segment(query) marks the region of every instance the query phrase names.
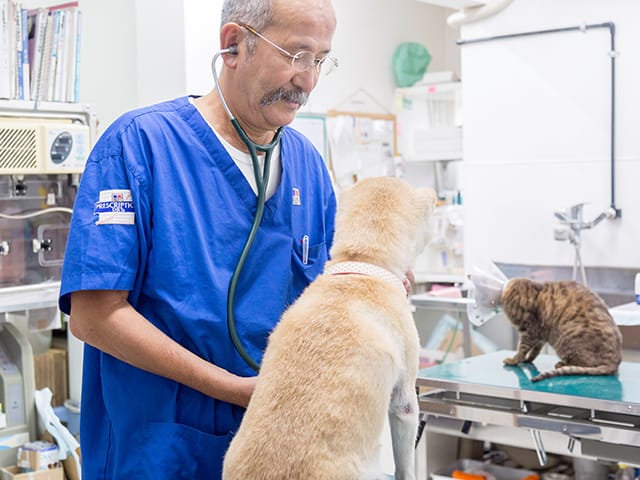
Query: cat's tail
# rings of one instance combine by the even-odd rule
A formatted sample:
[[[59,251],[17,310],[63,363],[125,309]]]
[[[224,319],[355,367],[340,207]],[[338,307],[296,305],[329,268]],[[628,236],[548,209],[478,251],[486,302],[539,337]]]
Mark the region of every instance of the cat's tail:
[[[581,375],[614,375],[617,371],[617,367],[612,367],[607,365],[603,365],[592,367],[568,365],[556,369],[541,373],[531,379],[532,382],[536,382],[541,380],[560,376]]]

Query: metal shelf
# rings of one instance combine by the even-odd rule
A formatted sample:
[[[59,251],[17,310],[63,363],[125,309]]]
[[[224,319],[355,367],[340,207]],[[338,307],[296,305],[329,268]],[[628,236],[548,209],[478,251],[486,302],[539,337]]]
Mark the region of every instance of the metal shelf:
[[[97,119],[93,105],[84,103],[52,102],[39,102],[23,100],[12,100],[0,99],[0,117],[10,117],[31,119],[32,118],[63,119],[75,121],[88,126],[90,131],[90,138],[94,141],[96,137],[97,129]]]
[[[51,307],[56,307],[58,304],[58,295],[60,287],[60,281],[53,281],[37,284],[0,288],[0,313],[20,311]]]
[[[486,4],[486,1],[478,0],[417,0],[423,3],[427,3],[433,5],[447,8],[458,9],[481,6]]]

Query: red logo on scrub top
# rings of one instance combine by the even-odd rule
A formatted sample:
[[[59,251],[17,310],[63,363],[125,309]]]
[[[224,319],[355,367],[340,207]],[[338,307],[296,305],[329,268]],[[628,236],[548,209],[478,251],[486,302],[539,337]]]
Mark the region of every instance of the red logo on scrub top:
[[[292,201],[292,205],[296,206],[300,206],[301,204],[300,193],[299,189],[294,187],[292,190],[293,190]]]

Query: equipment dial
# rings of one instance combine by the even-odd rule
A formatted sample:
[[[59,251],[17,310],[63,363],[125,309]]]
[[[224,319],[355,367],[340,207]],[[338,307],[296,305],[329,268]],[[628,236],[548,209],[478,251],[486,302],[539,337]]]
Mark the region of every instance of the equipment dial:
[[[64,162],[68,157],[71,152],[73,145],[73,138],[71,133],[65,131],[58,134],[52,143],[50,151],[50,155],[51,159],[54,164],[59,164]]]

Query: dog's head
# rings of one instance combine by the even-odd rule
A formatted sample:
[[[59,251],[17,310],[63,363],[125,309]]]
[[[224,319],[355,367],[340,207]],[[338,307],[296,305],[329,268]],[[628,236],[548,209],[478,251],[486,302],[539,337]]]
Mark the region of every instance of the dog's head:
[[[333,260],[348,261],[364,261],[381,265],[401,276],[413,267],[417,256],[423,251],[428,239],[428,219],[435,206],[436,194],[432,188],[414,188],[403,180],[392,177],[372,177],[360,181],[342,193],[339,198],[334,241],[331,254]]]

